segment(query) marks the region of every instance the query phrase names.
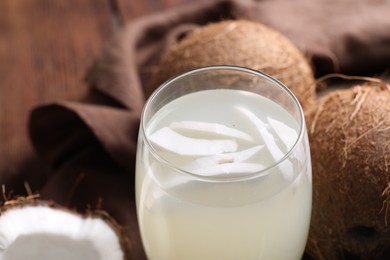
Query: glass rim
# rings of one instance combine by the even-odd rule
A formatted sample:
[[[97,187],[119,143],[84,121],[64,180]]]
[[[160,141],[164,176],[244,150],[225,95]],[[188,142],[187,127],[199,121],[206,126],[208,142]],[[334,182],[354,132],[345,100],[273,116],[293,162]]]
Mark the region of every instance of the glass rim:
[[[225,182],[224,183],[245,181],[268,175],[267,172],[276,167],[288,159],[293,152],[297,149],[298,144],[302,141],[305,130],[305,119],[303,110],[297,98],[290,89],[277,79],[263,72],[245,67],[233,65],[213,65],[209,66],[205,66],[192,69],[179,74],[170,78],[161,84],[148,98],[145,103],[141,114],[140,123],[140,133],[146,145],[150,152],[157,160],[175,171],[195,179],[203,181],[220,183]],[[300,120],[298,137],[296,139],[293,145],[287,153],[280,159],[261,170],[256,172],[247,174],[240,176],[228,177],[230,176],[219,177],[205,176],[196,174],[176,166],[172,163],[159,155],[159,151],[149,142],[146,132],[146,127],[144,118],[147,111],[153,101],[165,87],[180,79],[199,72],[209,71],[211,70],[226,70],[230,71],[243,72],[257,76],[259,76],[277,85],[288,94],[298,111]],[[293,182],[295,178],[290,181]]]

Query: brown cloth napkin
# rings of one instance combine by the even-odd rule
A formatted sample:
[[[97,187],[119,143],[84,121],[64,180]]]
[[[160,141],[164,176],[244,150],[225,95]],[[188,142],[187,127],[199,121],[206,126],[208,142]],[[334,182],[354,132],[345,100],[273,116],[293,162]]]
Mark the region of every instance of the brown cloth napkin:
[[[86,207],[95,207],[99,204],[126,228],[129,239],[130,259],[138,259],[142,255],[135,213],[134,192],[134,164],[139,118],[145,100],[144,91],[152,74],[153,68],[162,54],[187,31],[202,25],[224,19],[248,19],[258,21],[280,31],[313,59],[314,68],[318,75],[335,71],[349,74],[381,72],[390,65],[390,0],[366,0],[277,0],[249,1],[225,0],[216,1],[198,2],[175,8],[131,22],[109,42],[103,53],[86,73],[86,80],[90,87],[89,93],[83,100],[73,101],[60,101],[35,108],[31,114],[29,128],[32,142],[38,154],[51,166],[52,172],[42,191],[43,197],[54,200],[67,206],[82,209]]]

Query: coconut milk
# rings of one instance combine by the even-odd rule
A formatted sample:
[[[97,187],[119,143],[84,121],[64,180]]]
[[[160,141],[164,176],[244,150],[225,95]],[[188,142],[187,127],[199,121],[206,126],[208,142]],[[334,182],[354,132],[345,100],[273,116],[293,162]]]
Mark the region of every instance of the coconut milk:
[[[225,152],[233,158],[222,157],[216,160],[217,164],[209,166],[211,156],[191,154],[195,149],[183,145],[196,146],[197,142],[193,143],[169,141],[168,145],[175,143],[170,149],[151,142],[154,152],[149,151],[145,142],[139,142],[137,161],[136,196],[138,217],[143,243],[149,260],[246,259],[301,259],[305,247],[310,219],[311,203],[311,175],[310,156],[305,143],[298,144],[288,158],[276,165],[294,144],[298,136],[299,126],[292,116],[280,106],[267,98],[249,92],[236,90],[205,90],[186,95],[171,102],[158,111],[147,126],[146,135],[152,137],[158,130],[178,122],[203,122],[194,125],[201,126],[216,123],[248,134],[253,140],[243,139],[230,130],[225,133],[233,135],[218,137],[218,127],[202,133],[188,133],[191,139],[232,140],[237,144],[234,151]],[[233,164],[241,158],[241,154],[248,155],[244,163],[238,162],[246,172],[234,169]],[[183,153],[191,153],[184,156],[168,150],[180,147]],[[281,126],[272,129],[271,122],[282,122]],[[273,142],[260,143],[265,138],[271,138]],[[258,128],[265,121],[263,134]],[[260,171],[255,167],[260,166],[269,170]],[[179,133],[185,135],[185,131],[179,128]],[[253,116],[259,119],[259,124],[252,122],[257,120]],[[221,170],[220,164],[226,166]],[[193,169],[194,161],[198,162]],[[254,154],[244,151],[253,151]]]

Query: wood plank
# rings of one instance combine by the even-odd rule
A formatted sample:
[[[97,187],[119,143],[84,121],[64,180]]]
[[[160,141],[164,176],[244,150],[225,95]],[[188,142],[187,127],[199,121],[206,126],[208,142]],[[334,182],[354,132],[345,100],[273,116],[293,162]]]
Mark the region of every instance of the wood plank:
[[[62,99],[73,99],[78,97],[86,91],[86,87],[82,82],[84,72],[101,50],[104,43],[113,33],[111,10],[109,0],[80,0],[76,1],[60,0],[14,0],[10,1],[0,1],[0,174],[0,184],[10,184],[14,178],[20,179],[20,184],[27,180],[35,191],[43,180],[37,177],[43,174],[34,174],[32,167],[44,171],[45,167],[35,160],[27,133],[27,123],[29,112],[36,105],[46,102]],[[7,188],[18,190],[17,186]]]

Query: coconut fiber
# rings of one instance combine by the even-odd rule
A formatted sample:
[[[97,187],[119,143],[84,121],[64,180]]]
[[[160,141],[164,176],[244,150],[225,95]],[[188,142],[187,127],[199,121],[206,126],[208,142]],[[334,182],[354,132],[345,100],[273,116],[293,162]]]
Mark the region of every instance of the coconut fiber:
[[[37,153],[51,167],[51,174],[40,192],[43,198],[53,200],[60,204],[80,209],[99,206],[110,213],[125,229],[129,238],[128,246],[131,259],[138,259],[142,252],[136,219],[134,197],[134,162],[140,113],[146,98],[144,90],[148,88],[149,80],[160,57],[169,50],[170,46],[184,37],[190,31],[200,26],[225,19],[244,19],[260,22],[280,32],[295,44],[306,56],[311,57],[316,75],[321,75],[331,72],[337,72],[349,74],[383,72],[390,63],[390,1],[384,0],[367,1],[363,0],[302,0],[244,1],[225,0],[221,1],[199,1],[135,20],[128,24],[108,42],[106,48],[85,74],[85,78],[90,87],[88,94],[82,100],[62,101],[41,105],[32,110],[29,125],[31,140]]]

